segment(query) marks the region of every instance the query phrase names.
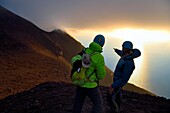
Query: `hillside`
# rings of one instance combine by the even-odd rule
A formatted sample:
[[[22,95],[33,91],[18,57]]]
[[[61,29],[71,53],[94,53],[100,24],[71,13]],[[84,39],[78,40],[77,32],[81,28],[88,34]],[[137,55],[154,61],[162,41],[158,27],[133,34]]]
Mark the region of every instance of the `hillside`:
[[[27,91],[22,92],[12,96],[10,96],[2,100],[0,100],[0,112],[3,113],[71,113],[74,99],[75,91],[75,86],[71,84],[60,82],[48,82],[39,85]],[[166,100],[165,98],[152,96],[144,94],[140,94],[128,91],[123,91],[123,100],[121,108],[121,113],[169,113],[170,111],[170,100]],[[104,101],[102,113],[110,113],[110,110],[109,105],[107,99],[107,87],[100,86],[100,88]],[[82,113],[90,113],[90,111],[92,104],[88,97],[86,98],[82,111]]]
[[[4,97],[24,90],[29,89],[40,83],[42,83],[48,81],[66,81],[66,82],[70,80],[68,75],[70,72],[70,65],[66,59],[62,56],[62,51],[59,43],[58,42],[54,43],[49,39],[50,34],[40,29],[30,22],[12,13],[1,7],[0,8],[0,58],[1,62],[0,67],[0,98],[4,98]]]
[[[70,61],[71,57],[76,54],[82,50],[83,46],[72,37],[65,32],[60,30],[56,30],[49,32],[44,31],[39,28],[32,23],[0,6],[0,58],[1,62],[0,67],[0,99],[1,99],[7,96],[16,94],[17,92],[21,92],[29,89],[41,83],[50,81],[57,82],[59,81],[70,82],[70,72],[71,68]],[[112,71],[106,67],[107,75],[104,80],[101,81],[100,85],[104,85],[107,86],[111,84],[112,78]],[[144,91],[141,93],[148,93],[148,92],[133,85],[129,85],[128,89],[135,89],[138,93],[138,89]]]

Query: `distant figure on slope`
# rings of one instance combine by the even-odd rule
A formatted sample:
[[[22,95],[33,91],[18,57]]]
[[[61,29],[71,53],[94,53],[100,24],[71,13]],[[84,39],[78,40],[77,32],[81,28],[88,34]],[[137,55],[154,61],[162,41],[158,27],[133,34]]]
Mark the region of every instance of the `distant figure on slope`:
[[[109,88],[109,94],[108,99],[111,109],[113,112],[114,113],[119,113],[120,111],[120,106],[122,95],[122,87],[127,83],[135,68],[134,60],[133,59],[138,57],[142,54],[141,53],[138,49],[133,49],[133,45],[132,42],[128,41],[125,41],[122,45],[122,50],[116,49],[114,49],[117,54],[121,57],[118,62],[115,69],[114,74],[113,82]]]
[[[72,58],[71,61],[73,67],[71,76],[73,84],[77,85],[75,99],[73,107],[73,113],[81,113],[82,108],[84,101],[87,95],[90,98],[93,103],[93,107],[92,108],[91,113],[101,113],[103,105],[103,101],[101,93],[98,86],[99,80],[102,80],[106,75],[105,64],[103,55],[101,54],[102,52],[102,48],[105,42],[105,39],[103,35],[97,35],[94,39],[92,43],[90,43],[89,48],[85,48],[82,52]],[[83,76],[84,80],[79,81],[80,77],[79,79],[76,79],[76,74],[82,76],[83,70],[85,71]],[[75,67],[79,65],[81,65],[80,69]],[[91,57],[84,60],[82,59],[87,57],[89,56]],[[84,53],[87,53],[85,56]],[[88,54],[90,55],[87,55]],[[89,60],[91,61],[88,61]]]

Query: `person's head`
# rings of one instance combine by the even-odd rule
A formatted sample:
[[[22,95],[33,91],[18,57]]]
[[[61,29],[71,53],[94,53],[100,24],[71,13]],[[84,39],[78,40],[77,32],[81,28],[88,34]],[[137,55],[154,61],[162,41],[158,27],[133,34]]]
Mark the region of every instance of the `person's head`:
[[[103,47],[105,42],[105,37],[103,35],[99,34],[100,35],[96,35],[93,41],[94,42],[98,43],[101,47]]]
[[[125,41],[122,45],[122,49],[124,53],[128,54],[132,51],[133,47],[133,46],[132,42],[128,41]]]

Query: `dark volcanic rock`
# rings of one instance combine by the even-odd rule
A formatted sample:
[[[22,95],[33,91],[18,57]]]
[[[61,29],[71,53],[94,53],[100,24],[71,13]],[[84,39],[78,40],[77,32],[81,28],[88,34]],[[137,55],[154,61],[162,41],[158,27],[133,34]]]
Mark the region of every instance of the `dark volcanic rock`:
[[[75,90],[75,86],[71,84],[61,82],[55,83],[57,82],[48,82],[39,85],[27,91],[22,92],[15,95],[12,95],[0,100],[0,113],[71,113],[72,111],[72,107],[74,99]],[[148,95],[137,94],[137,93],[127,91],[123,91],[123,99],[121,111],[123,113],[169,113],[170,111],[170,100],[160,97],[156,97]],[[104,104],[102,113],[107,113],[109,112],[109,108],[107,100],[107,87],[100,86],[100,87],[104,101]],[[82,113],[89,113],[91,108],[92,104],[89,99],[90,98],[86,98],[82,111]]]

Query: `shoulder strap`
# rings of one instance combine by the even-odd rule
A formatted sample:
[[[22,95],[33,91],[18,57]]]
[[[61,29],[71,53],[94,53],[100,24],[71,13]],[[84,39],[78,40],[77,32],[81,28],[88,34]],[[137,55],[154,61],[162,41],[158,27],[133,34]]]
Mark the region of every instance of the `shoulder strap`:
[[[96,69],[88,76],[85,77],[90,81],[90,79],[89,79],[96,71]],[[97,82],[98,86],[99,84],[99,79],[98,78],[96,74],[96,77],[98,80],[94,82]]]
[[[90,78],[96,71],[96,69],[94,69],[94,71],[89,75],[85,77]]]

